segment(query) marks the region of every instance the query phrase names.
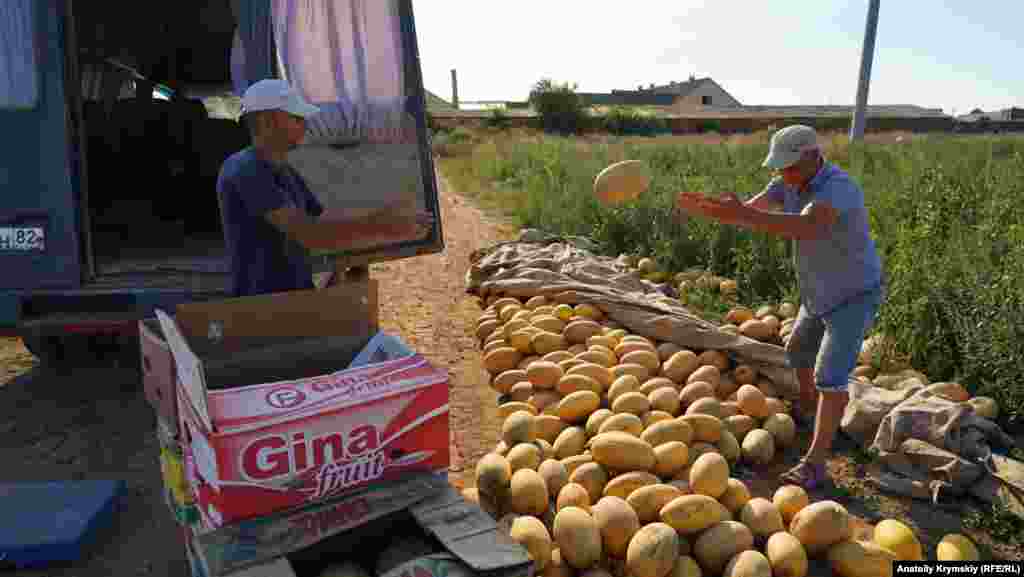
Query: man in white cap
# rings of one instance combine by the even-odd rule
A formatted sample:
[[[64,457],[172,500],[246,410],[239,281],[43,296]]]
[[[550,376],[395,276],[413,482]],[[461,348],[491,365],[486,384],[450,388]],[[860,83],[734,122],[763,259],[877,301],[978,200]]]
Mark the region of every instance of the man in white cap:
[[[306,130],[305,119],[318,112],[318,108],[308,103],[284,80],[266,79],[252,84],[242,97],[242,119],[249,129],[253,144],[225,160],[220,171],[217,185],[232,271],[232,296],[245,296],[314,288],[312,271],[302,245],[347,250],[365,248],[385,242],[421,238],[431,223],[430,215],[418,215],[414,220],[391,215],[400,212],[384,209],[361,221],[346,220],[343,216],[326,211],[299,174],[287,161],[289,151],[303,142]]]
[[[790,366],[796,370],[800,386],[800,403],[796,416],[804,422],[806,413],[816,408],[812,443],[800,463],[782,476],[782,481],[812,489],[827,478],[824,465],[848,401],[847,386],[865,335],[873,323],[884,294],[884,276],[881,262],[869,230],[869,221],[863,191],[846,172],[825,160],[812,127],[794,124],[778,131],[771,137],[769,153],[762,165],[780,173],[762,192],[744,204],[732,193],[713,198],[690,192],[679,193],[678,204],[683,210],[756,231],[780,235],[795,241],[795,258],[801,305],[786,351]]]

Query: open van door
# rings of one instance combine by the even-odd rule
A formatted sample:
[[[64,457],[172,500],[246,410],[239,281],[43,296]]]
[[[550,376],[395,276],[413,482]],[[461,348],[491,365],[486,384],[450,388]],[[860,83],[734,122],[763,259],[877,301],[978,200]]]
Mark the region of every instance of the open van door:
[[[355,253],[321,247],[311,252],[336,266],[356,266],[438,252],[444,249],[437,179],[429,142],[424,92],[411,0],[338,0],[330,2],[310,2],[306,0],[270,0],[275,72],[293,85],[308,101],[320,107],[321,113],[307,120],[307,141],[291,153],[289,159],[328,212],[342,213],[349,218],[370,218],[381,211],[431,214],[435,224],[414,238],[384,241]]]
[[[75,288],[82,284],[82,258],[79,215],[79,153],[66,88],[69,75],[65,53],[69,31],[66,26],[68,5],[64,2],[38,2],[34,0],[4,0],[0,5],[0,122],[4,136],[0,141],[0,268],[0,294],[8,297],[0,300],[0,309],[17,308],[18,300],[8,295],[22,291]],[[10,324],[10,317],[16,310],[0,310],[0,324]]]

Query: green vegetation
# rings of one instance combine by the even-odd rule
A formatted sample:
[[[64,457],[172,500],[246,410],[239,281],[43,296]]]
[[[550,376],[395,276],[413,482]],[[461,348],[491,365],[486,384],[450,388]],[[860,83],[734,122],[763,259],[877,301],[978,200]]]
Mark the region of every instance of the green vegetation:
[[[536,83],[529,95],[529,102],[540,118],[541,126],[545,132],[555,133],[564,135],[580,133],[584,128],[588,117],[586,109],[582,101],[576,92],[576,86],[565,83],[558,83],[550,79],[542,79]]]
[[[539,126],[544,132],[562,135],[577,134],[596,131],[618,135],[647,136],[666,134],[670,132],[669,122],[648,107],[636,106],[587,107],[575,91],[575,87],[565,83],[558,83],[549,79],[543,79],[536,83],[530,93],[529,102],[538,115]]]
[[[830,140],[827,155],[863,184],[876,240],[889,278],[889,291],[877,328],[892,337],[914,366],[934,380],[958,380],[974,394],[996,398],[1004,425],[1017,426],[1024,420],[1024,279],[1024,139],[1011,137],[917,136],[907,141],[849,146],[841,133]],[[727,138],[707,137],[628,138],[590,135],[580,138],[523,133],[490,132],[477,133],[443,155],[441,167],[455,187],[512,216],[520,225],[557,233],[592,237],[608,255],[629,253],[655,257],[661,270],[673,272],[701,266],[739,282],[740,300],[753,305],[796,297],[789,242],[696,218],[683,224],[672,214],[675,193],[686,189],[711,193],[734,191],[747,198],[763,189],[770,176],[760,165],[767,148],[767,134]],[[653,171],[652,189],[625,207],[601,207],[591,195],[592,179],[606,165],[627,158],[644,159]]]
[[[1024,520],[1017,516],[1004,504],[997,502],[980,510],[968,512],[964,519],[964,526],[971,529],[986,531],[996,542],[1014,544],[1024,542]]]

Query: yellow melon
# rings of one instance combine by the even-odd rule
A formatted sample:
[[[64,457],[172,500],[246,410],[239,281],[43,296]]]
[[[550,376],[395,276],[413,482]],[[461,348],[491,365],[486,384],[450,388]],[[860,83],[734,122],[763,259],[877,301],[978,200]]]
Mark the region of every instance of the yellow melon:
[[[772,501],[782,516],[784,523],[789,524],[797,513],[809,504],[809,496],[803,488],[797,485],[787,484],[777,488],[772,497]]]
[[[641,526],[635,512],[623,498],[611,496],[604,496],[591,507],[591,513],[598,527],[601,534],[605,551],[610,555],[620,558],[625,558],[630,541]]]
[[[947,534],[941,539],[936,548],[936,560],[941,561],[977,561],[981,559],[977,548],[971,540],[962,534]]]
[[[765,553],[772,567],[774,577],[807,577],[809,562],[807,554],[803,546],[797,538],[787,532],[777,532],[768,539],[764,547]]]
[[[837,577],[893,577],[893,563],[896,559],[895,555],[890,551],[871,541],[851,540],[846,540],[833,545],[829,548],[827,557],[834,573]]]
[[[557,512],[553,525],[553,536],[564,560],[575,569],[586,569],[591,567],[601,559],[603,553],[602,538],[596,522],[586,511],[577,507],[567,507]]]

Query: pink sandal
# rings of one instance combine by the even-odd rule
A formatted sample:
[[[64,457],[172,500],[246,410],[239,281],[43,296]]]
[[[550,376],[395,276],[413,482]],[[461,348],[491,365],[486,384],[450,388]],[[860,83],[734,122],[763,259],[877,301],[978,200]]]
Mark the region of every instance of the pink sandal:
[[[815,416],[812,414],[804,413],[796,409],[794,409],[791,416],[799,429],[813,432],[815,424]]]
[[[780,475],[780,481],[789,484],[794,484],[800,486],[806,490],[814,490],[824,483],[829,480],[828,474],[824,463],[814,463],[803,457],[797,465],[788,471]]]

